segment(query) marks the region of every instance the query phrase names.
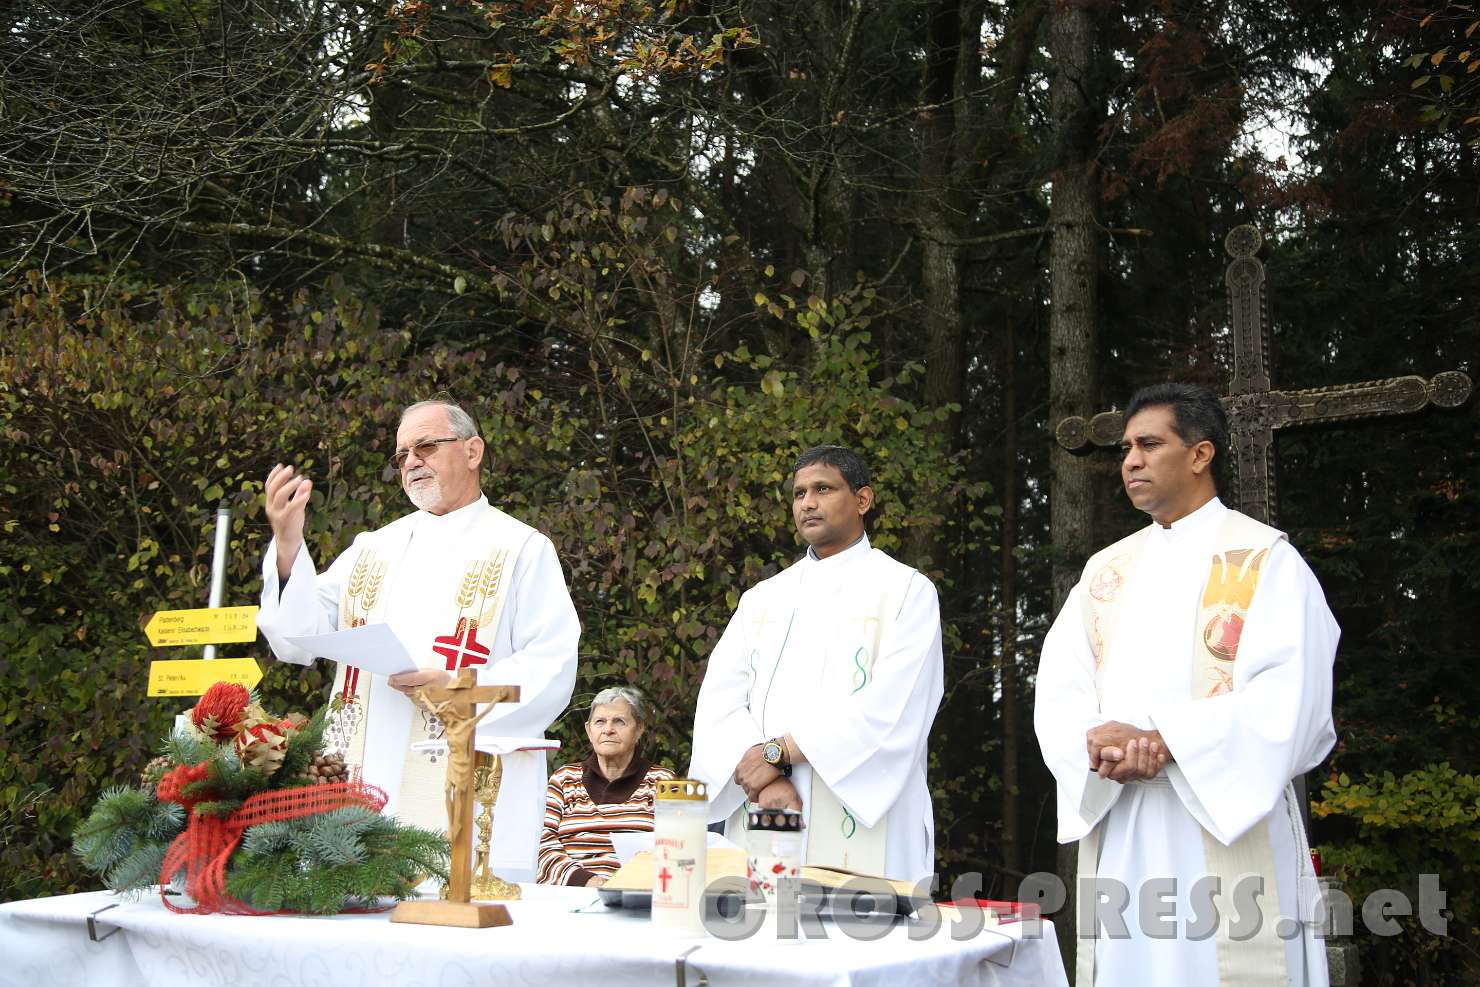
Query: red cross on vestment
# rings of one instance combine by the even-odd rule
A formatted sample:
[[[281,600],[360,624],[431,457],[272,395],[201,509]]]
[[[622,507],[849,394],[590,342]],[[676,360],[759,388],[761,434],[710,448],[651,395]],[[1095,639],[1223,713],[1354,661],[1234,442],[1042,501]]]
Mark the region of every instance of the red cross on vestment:
[[[661,883],[661,892],[666,893],[667,889],[667,885],[673,876],[665,866],[657,875]]]
[[[466,618],[459,618],[454,632],[450,635],[435,637],[432,651],[446,659],[446,670],[451,671],[476,665],[488,664],[490,649],[478,642],[476,637],[477,623]]]
[[[347,665],[345,671],[344,685],[342,691],[342,698],[345,703],[352,703],[357,701],[358,682],[361,669],[357,666]],[[354,618],[351,622],[351,627],[359,627],[366,623],[366,618]]]

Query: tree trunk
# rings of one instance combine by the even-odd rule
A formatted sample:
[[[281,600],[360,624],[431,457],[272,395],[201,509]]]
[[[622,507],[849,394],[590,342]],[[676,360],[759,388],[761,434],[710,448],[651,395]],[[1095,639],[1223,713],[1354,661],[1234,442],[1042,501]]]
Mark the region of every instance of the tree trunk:
[[[960,427],[966,365],[962,302],[961,239],[970,193],[961,160],[962,148],[970,148],[974,119],[965,107],[958,108],[956,97],[976,86],[981,67],[976,39],[980,32],[983,10],[981,3],[941,0],[928,7],[927,47],[921,100],[934,108],[920,116],[920,181],[917,220],[922,245],[921,278],[925,348],[924,404],[931,409],[955,406],[936,427],[951,454],[961,449]],[[926,571],[943,568],[946,562],[946,544],[939,531],[917,530],[909,545],[913,563]]]
[[[957,183],[956,161],[959,144],[958,127],[965,124],[953,102],[957,93],[963,35],[968,29],[974,34],[980,26],[964,24],[960,0],[942,0],[931,5],[928,12],[928,39],[922,97],[924,104],[936,107],[921,116],[920,225],[923,236],[921,275],[926,343],[926,406],[938,407],[961,402],[964,377],[964,340],[962,334],[960,240],[962,190]],[[952,412],[940,427],[952,451],[959,447],[959,412]]]
[[[1086,557],[1092,551],[1093,483],[1088,466],[1051,441],[1054,424],[1068,416],[1094,414],[1096,402],[1096,334],[1098,276],[1101,267],[1097,184],[1093,158],[1095,125],[1100,117],[1101,80],[1095,69],[1098,27],[1086,0],[1064,0],[1051,13],[1050,50],[1054,71],[1050,95],[1057,136],[1050,219],[1052,233],[1050,284],[1051,289],[1049,419],[1054,608],[1060,610]],[[1074,957],[1075,846],[1060,847],[1059,870],[1069,892],[1068,908],[1059,914],[1058,931],[1066,962]]]
[[[1024,872],[1020,830],[1021,798],[1019,774],[1022,699],[1019,687],[1017,643],[1018,627],[1017,612],[1018,468],[1016,368],[1016,344],[1013,318],[1008,318],[1003,342],[1003,413],[1005,425],[1001,495],[1002,504],[1000,641],[1002,708],[1002,867],[1008,875]]]

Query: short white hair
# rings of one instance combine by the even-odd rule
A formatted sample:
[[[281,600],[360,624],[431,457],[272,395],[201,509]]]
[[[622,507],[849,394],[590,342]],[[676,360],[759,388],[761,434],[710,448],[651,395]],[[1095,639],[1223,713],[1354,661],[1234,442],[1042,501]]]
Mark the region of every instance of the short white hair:
[[[591,703],[588,715],[588,723],[596,707],[602,705],[608,705],[618,701],[624,701],[631,707],[636,724],[643,725],[647,722],[647,711],[646,702],[640,691],[630,686],[616,686],[601,690],[596,694]]]
[[[456,438],[464,440],[478,436],[478,430],[475,422],[462,408],[453,402],[442,400],[425,400],[413,404],[404,409],[400,417],[401,423],[413,413],[425,408],[438,407],[445,409],[451,430]]]

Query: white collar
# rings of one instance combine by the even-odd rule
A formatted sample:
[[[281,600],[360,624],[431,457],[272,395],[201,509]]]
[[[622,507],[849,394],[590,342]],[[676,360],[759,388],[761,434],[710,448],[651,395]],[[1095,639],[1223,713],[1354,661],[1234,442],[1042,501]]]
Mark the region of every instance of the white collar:
[[[423,510],[417,512],[418,518],[418,527],[424,527],[430,530],[443,530],[454,529],[477,519],[489,505],[486,495],[481,495],[475,501],[442,515],[435,515]]]
[[[1216,495],[1207,502],[1188,515],[1173,522],[1170,527],[1163,527],[1153,521],[1154,533],[1172,544],[1179,544],[1204,535],[1212,535],[1229,510]]]
[[[823,567],[824,571],[828,568],[836,568],[848,564],[848,560],[856,560],[869,552],[871,548],[866,531],[853,543],[843,550],[825,559],[819,559],[810,545],[804,558],[812,566]]]

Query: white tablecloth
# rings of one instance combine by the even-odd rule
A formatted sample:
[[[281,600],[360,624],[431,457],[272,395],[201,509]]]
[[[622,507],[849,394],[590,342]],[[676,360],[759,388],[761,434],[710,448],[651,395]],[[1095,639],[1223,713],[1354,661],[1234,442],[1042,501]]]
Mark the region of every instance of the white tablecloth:
[[[513,926],[473,930],[390,923],[389,913],[322,918],[299,916],[242,917],[177,915],[166,910],[157,898],[131,902],[100,892],[0,904],[0,984],[21,987],[216,987],[392,987],[474,987],[480,985],[558,987],[675,984],[675,960],[688,949],[686,983],[697,986],[702,975],[711,987],[763,983],[771,987],[798,985],[1042,985],[1068,987],[1051,923],[1042,923],[1040,936],[1025,938],[1019,925],[989,926],[965,941],[954,941],[947,921],[929,939],[910,941],[908,923],[899,923],[878,941],[858,941],[828,923],[829,940],[794,943],[657,939],[645,914],[603,908],[590,890],[524,885],[525,900],[508,903]],[[100,943],[88,939],[87,915],[118,902],[95,918]]]

